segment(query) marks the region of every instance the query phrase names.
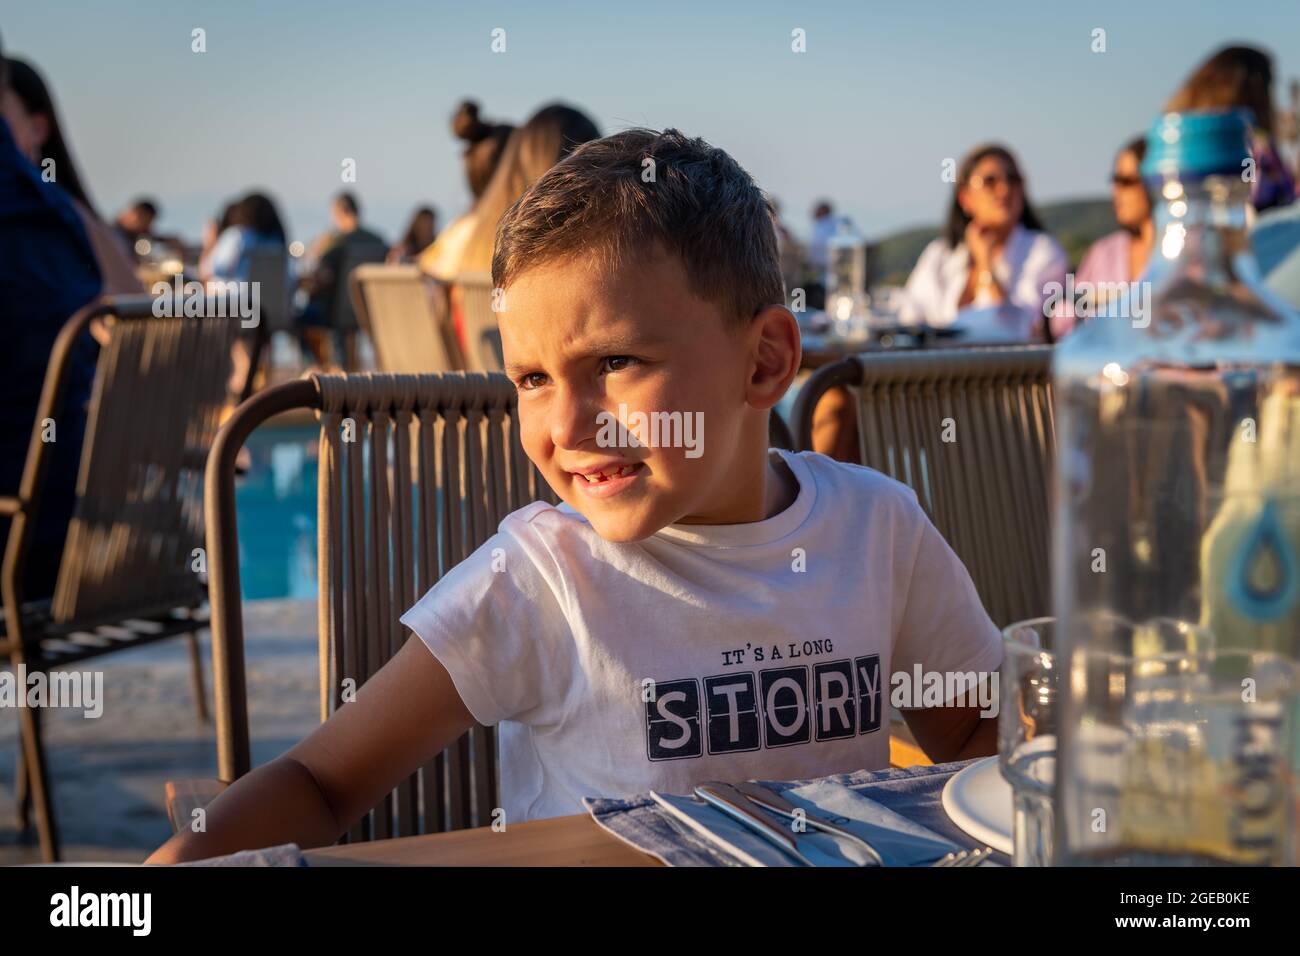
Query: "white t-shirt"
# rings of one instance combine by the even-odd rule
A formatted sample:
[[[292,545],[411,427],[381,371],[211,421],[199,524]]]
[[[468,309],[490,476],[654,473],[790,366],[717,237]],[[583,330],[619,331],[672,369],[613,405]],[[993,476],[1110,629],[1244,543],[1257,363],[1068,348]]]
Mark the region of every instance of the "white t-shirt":
[[[731,526],[672,525],[637,543],[608,543],[572,508],[535,502],[506,517],[493,537],[440,581],[401,618],[445,666],[470,712],[483,725],[499,724],[500,793],[508,822],[582,812],[582,796],[624,796],[652,789],[684,794],[702,780],[793,779],[888,766],[890,674],[896,671],[993,671],[1002,663],[999,632],[986,615],[966,571],[905,486],[875,471],[811,453],[772,452],[782,456],[800,485],[789,508],[765,521]]]

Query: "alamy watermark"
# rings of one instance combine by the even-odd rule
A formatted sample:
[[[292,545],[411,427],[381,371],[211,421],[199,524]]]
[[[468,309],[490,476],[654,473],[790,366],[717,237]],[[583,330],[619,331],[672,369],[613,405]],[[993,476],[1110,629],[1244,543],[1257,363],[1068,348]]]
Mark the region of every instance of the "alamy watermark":
[[[217,318],[238,317],[242,328],[256,328],[260,322],[260,282],[217,280],[202,283],[192,280],[183,282],[180,274],[173,276],[173,282],[159,281],[153,284],[151,292],[154,297],[152,312],[155,318],[189,317],[196,318]]]
[[[998,716],[1000,697],[999,672],[953,671],[925,671],[918,662],[910,671],[895,671],[890,678],[891,689],[890,698],[891,705],[900,709],[914,709],[944,707],[979,707],[981,717],[989,718]]]
[[[1146,328],[1151,322],[1151,283],[1146,281],[1093,282],[1088,280],[1076,281],[1074,273],[1067,273],[1064,284],[1055,281],[1044,284],[1043,315],[1049,319],[1063,307],[1071,310],[1077,319],[1088,319],[1099,316],[1111,319],[1126,319],[1131,321],[1134,328]]]
[[[110,927],[129,928],[136,937],[151,935],[152,894],[148,892],[82,892],[79,885],[73,884],[68,891],[54,894],[50,899],[51,910],[49,918],[50,926],[62,928],[93,927]]]
[[[620,403],[617,413],[602,411],[595,416],[598,427],[597,446],[604,448],[668,447],[685,449],[685,458],[700,458],[703,453],[704,429],[703,412],[662,411],[650,412],[630,412],[626,404]]]
[[[19,664],[14,671],[0,671],[0,709],[29,707],[38,708],[81,709],[86,719],[97,719],[103,715],[103,671],[34,671],[29,674],[25,664]]]

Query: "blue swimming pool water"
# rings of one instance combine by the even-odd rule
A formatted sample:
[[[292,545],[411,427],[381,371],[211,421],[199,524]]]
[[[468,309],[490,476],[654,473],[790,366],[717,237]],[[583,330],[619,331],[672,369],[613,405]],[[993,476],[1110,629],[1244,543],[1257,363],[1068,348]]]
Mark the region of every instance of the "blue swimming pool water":
[[[252,459],[250,469],[237,485],[237,503],[242,592],[245,600],[272,598],[315,598],[317,591],[316,564],[316,490],[319,429],[314,425],[264,427],[254,432],[247,444]]]

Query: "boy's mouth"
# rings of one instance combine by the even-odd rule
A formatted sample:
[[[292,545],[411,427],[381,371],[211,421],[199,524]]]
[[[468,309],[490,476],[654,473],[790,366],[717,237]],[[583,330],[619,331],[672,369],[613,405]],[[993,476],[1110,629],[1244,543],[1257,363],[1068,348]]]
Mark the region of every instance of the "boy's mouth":
[[[618,493],[634,483],[645,467],[643,462],[631,462],[629,463],[613,463],[571,472],[573,483],[584,493],[590,496],[604,498]]]

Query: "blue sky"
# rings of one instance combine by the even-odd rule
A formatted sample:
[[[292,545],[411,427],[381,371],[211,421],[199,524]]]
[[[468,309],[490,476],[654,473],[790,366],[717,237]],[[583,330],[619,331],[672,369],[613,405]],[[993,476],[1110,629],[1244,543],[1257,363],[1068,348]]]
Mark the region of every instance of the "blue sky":
[[[278,199],[294,237],[307,238],[326,226],[327,199],[341,187],[341,161],[353,157],[365,216],[391,238],[418,202],[434,202],[445,223],[469,205],[449,119],[460,98],[475,97],[487,118],[521,122],[540,104],[559,99],[586,109],[606,133],[632,125],[674,126],[726,148],[780,201],[794,230],[806,232],[808,207],[820,195],[830,196],[869,236],[939,219],[949,188],[940,178],[941,164],[982,139],[1004,139],[1020,156],[1036,201],[1104,194],[1114,147],[1145,127],[1199,59],[1229,40],[1259,44],[1274,54],[1280,100],[1290,79],[1300,74],[1300,0],[1255,0],[1249,3],[1090,0],[1086,3],[944,0],[831,2],[451,3],[438,0],[118,0],[32,0],[6,8],[0,29],[7,52],[33,59],[53,85],[80,164],[101,209],[111,210],[141,191],[161,198],[165,228],[195,236],[223,199],[258,185]],[[191,53],[191,29],[206,30],[207,53]],[[805,30],[807,52],[791,52],[791,30]],[[491,33],[505,29],[506,52],[492,53]],[[1106,30],[1106,52],[1090,50],[1095,28]]]

